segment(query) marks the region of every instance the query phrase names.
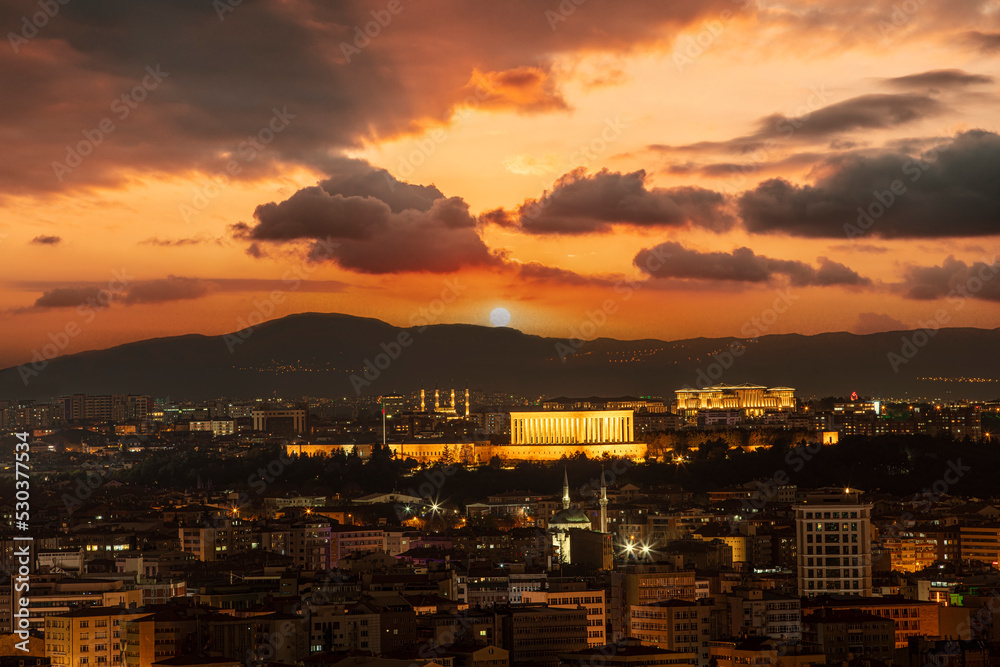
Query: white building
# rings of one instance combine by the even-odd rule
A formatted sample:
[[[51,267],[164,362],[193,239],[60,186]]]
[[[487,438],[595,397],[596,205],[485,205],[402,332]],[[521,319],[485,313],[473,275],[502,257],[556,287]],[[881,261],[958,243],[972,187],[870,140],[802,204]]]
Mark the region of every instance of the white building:
[[[800,596],[813,597],[826,594],[868,597],[872,595],[871,530],[871,504],[860,503],[860,490],[845,489],[810,495],[804,503],[794,506],[797,536],[797,555],[798,587]]]

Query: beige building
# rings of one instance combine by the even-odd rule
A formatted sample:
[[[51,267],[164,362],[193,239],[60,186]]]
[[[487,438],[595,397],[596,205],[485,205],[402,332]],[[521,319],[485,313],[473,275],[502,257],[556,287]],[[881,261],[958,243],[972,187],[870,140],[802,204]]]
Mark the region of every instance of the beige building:
[[[922,636],[939,636],[940,624],[939,605],[933,602],[904,599],[900,597],[873,597],[859,599],[845,600],[823,599],[803,601],[803,614],[820,610],[831,610],[835,611],[856,610],[893,620],[895,624],[895,648],[906,648],[910,638]]]
[[[964,526],[960,526],[960,547],[962,560],[972,560],[996,566],[1000,561],[1000,523],[990,523],[992,524]]]
[[[890,554],[891,569],[896,572],[902,572],[911,573],[920,571],[934,564],[937,559],[938,548],[936,539],[929,537],[904,537],[884,539],[883,548]]]
[[[40,576],[41,581],[36,582],[33,575],[29,603],[29,621],[31,629],[38,630],[43,629],[47,618],[67,613],[78,607],[115,608],[119,607],[142,606],[145,595],[141,589],[118,580],[76,579],[64,579],[57,581],[46,581]]]
[[[695,570],[680,570],[664,565],[647,565],[641,564],[628,567],[625,572],[625,602],[630,605],[643,605],[663,600],[676,599],[694,602],[696,598]]]
[[[640,641],[643,645],[676,651],[694,653],[697,657],[697,664],[701,667],[705,667],[709,662],[708,643],[710,636],[710,620],[711,606],[682,600],[663,600],[645,604],[631,605],[629,612],[629,637]]]
[[[499,647],[492,645],[465,647],[452,647],[445,656],[452,658],[454,667],[509,667],[509,652]]]
[[[124,643],[123,624],[146,614],[130,612],[123,608],[107,607],[92,607],[45,618],[45,632],[46,656],[50,658],[53,666],[77,667],[87,665],[120,665]]]
[[[587,612],[587,645],[591,647],[603,646],[607,644],[605,631],[606,617],[605,590],[553,590],[560,585],[554,583],[548,591],[523,591],[522,596],[523,603],[541,603],[557,608],[576,609],[582,606]]]

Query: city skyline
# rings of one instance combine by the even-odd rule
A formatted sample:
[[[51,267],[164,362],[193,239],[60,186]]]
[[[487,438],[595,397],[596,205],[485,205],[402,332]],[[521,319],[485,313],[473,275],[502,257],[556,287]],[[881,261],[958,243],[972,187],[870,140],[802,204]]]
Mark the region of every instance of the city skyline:
[[[923,328],[1000,326],[1000,287],[993,247],[1000,210],[1000,136],[996,135],[998,7],[995,2],[962,2],[942,8],[920,3],[714,2],[627,7],[597,0],[471,8],[457,3],[355,2],[332,8],[310,3],[220,2],[139,8],[117,3],[58,5],[49,16],[33,2],[5,2],[0,21],[10,32],[0,62],[6,88],[19,91],[0,118],[9,153],[0,203],[4,338],[0,366],[16,366],[74,324],[60,355],[172,334],[233,332],[254,317],[269,319],[299,312],[341,312],[410,327],[415,321],[508,326],[532,334],[569,339],[591,312],[605,312],[594,337],[678,339],[737,336],[781,297],[789,304],[764,333],[868,332]],[[178,42],[159,27],[168,25],[192,38]],[[439,300],[446,305],[429,318],[420,313]]]

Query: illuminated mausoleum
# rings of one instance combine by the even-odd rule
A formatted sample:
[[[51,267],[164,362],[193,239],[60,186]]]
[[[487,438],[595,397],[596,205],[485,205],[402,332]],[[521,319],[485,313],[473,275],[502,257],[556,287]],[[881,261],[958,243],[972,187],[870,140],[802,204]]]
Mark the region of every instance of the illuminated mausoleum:
[[[639,460],[646,455],[646,444],[634,442],[634,412],[630,410],[597,410],[565,411],[546,410],[542,411],[510,412],[510,444],[494,447],[497,454],[512,460],[557,460],[580,452],[594,459],[605,455]]]
[[[634,439],[634,414],[632,410],[594,410],[583,411],[511,412],[511,445],[601,444],[606,443],[631,443]]]

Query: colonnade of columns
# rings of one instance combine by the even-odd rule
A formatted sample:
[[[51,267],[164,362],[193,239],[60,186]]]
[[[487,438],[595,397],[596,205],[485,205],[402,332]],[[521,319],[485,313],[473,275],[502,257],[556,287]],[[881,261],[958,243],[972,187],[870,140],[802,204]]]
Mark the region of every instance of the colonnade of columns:
[[[511,444],[538,445],[556,444],[623,443],[633,441],[633,415],[599,415],[591,416],[575,415],[569,416],[540,413],[532,413],[525,415],[511,415]]]

